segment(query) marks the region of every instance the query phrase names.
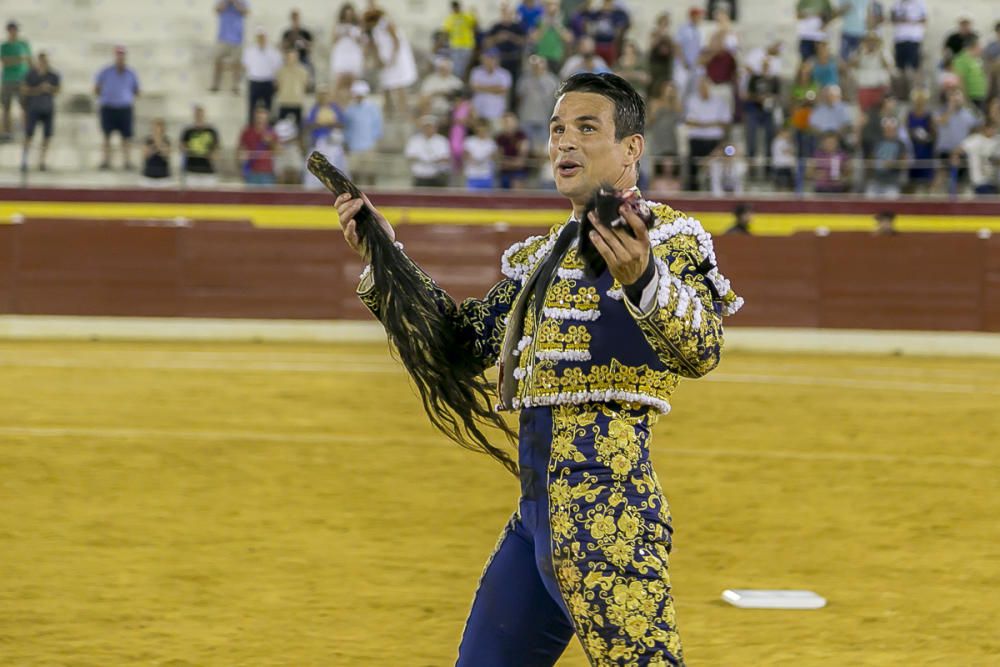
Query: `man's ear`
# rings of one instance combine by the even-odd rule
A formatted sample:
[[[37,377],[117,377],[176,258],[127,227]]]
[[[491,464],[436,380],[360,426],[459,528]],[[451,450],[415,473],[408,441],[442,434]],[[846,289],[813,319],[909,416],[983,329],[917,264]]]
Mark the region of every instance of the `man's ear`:
[[[625,158],[629,166],[638,164],[644,152],[645,143],[643,134],[633,134],[623,139],[623,145],[625,149]]]

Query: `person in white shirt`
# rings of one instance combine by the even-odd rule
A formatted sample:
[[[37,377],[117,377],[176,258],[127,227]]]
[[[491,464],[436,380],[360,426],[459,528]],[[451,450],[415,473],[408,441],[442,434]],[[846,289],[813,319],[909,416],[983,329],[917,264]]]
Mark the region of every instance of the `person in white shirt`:
[[[1000,167],[1000,139],[997,135],[997,128],[989,123],[981,126],[972,134],[962,141],[953,159],[957,162],[959,155],[964,154],[967,159],[970,182],[974,193],[978,195],[993,195],[1000,194],[1000,180],[998,180],[998,167]]]
[[[461,79],[453,73],[454,66],[452,60],[446,57],[439,56],[434,59],[435,70],[422,81],[420,88],[420,107],[423,113],[444,116],[450,112],[453,100],[461,91],[464,85]]]
[[[257,26],[255,33],[255,43],[243,51],[242,62],[248,82],[248,117],[252,123],[254,109],[259,106],[265,108],[271,114],[275,87],[275,79],[284,62],[280,52],[274,47],[268,44],[267,31],[261,26]]]
[[[405,155],[409,160],[414,187],[446,187],[449,181],[450,161],[450,149],[447,139],[438,132],[437,119],[434,115],[425,115],[419,119],[420,131],[409,138],[405,150]],[[448,61],[449,69],[452,64]]]
[[[466,185],[469,190],[488,190],[494,188],[495,163],[498,152],[498,147],[491,135],[492,127],[490,122],[485,119],[479,119],[476,124],[474,135],[465,138],[463,146],[464,162],[464,174],[466,178]]]
[[[688,128],[689,154],[688,189],[696,191],[700,189],[699,178],[699,169],[701,162],[711,154],[723,139],[733,120],[732,110],[725,100],[711,95],[710,82],[704,77],[699,80],[697,94],[689,99],[684,122]]]
[[[920,70],[922,57],[921,52],[922,44],[925,38],[928,15],[925,0],[897,0],[891,11],[891,18],[894,28],[895,56],[896,67],[910,78]]]

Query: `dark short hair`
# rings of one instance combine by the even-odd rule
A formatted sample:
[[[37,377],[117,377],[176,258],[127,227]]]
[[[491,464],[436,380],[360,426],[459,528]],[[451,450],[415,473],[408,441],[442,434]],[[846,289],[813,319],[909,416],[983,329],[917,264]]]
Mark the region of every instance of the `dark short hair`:
[[[578,73],[565,80],[556,92],[557,98],[567,93],[574,92],[591,93],[599,95],[611,101],[614,105],[615,139],[619,141],[634,134],[644,134],[645,118],[645,103],[643,99],[630,83],[621,77],[611,73]]]

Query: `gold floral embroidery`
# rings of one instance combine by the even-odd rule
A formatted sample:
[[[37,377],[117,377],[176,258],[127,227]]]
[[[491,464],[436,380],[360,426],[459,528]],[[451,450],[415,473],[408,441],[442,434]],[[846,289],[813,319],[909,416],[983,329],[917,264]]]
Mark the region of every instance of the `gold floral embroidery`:
[[[584,649],[593,665],[683,665],[683,659],[668,578],[669,511],[648,459],[649,430],[656,415],[649,410],[633,411],[606,404],[553,406],[553,446],[548,468],[548,480],[553,569]],[[586,468],[576,467],[581,461],[588,464]]]
[[[595,286],[585,287],[575,291],[576,281],[572,280],[559,280],[548,289],[545,296],[545,306],[553,308],[572,308],[582,311],[597,310],[600,300],[600,296]]]
[[[560,324],[556,320],[545,319],[538,328],[536,350],[555,350],[559,351],[572,350],[589,350],[592,337],[585,325],[570,325],[565,332],[560,330]]]

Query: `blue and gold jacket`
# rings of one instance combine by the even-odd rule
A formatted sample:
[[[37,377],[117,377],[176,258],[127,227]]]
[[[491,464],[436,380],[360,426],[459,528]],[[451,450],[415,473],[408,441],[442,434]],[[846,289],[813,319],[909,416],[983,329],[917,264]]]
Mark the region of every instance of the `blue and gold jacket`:
[[[467,299],[458,305],[414,264],[412,264],[465,345],[484,370],[494,364],[500,365],[499,409],[514,410],[531,406],[609,402],[651,407],[664,414],[670,410],[669,399],[681,376],[697,379],[717,366],[723,344],[722,317],[736,312],[743,303],[717,268],[711,237],[697,221],[663,204],[648,202],[657,220],[649,233],[658,276],[654,303],[644,311],[624,296],[622,288],[606,270],[596,281],[587,278],[574,247],[568,250],[544,293],[542,308],[535,308],[533,289],[523,291],[552,249],[565,222],[554,226],[547,235],[532,237],[510,247],[502,257],[503,279],[482,299]],[[376,318],[379,314],[377,289],[365,274],[357,293]]]

